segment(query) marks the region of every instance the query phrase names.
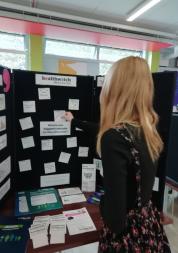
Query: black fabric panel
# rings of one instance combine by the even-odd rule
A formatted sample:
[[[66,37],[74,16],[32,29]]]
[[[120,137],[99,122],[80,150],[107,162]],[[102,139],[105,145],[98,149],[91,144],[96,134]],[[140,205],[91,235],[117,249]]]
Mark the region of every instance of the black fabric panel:
[[[101,76],[96,76],[96,79],[94,85],[94,103],[93,118],[93,122],[99,123],[100,119],[100,105],[99,100],[101,89],[103,87],[98,87],[97,84],[97,79]]]
[[[15,125],[16,157],[15,161],[16,181],[17,190],[25,189],[40,188],[40,176],[45,175],[44,169],[44,163],[51,162],[55,162],[56,166],[56,173],[51,173],[53,174],[70,173],[70,186],[75,185],[81,185],[81,175],[82,163],[91,163],[92,157],[89,150],[89,156],[85,158],[78,157],[78,147],[81,146],[90,146],[90,141],[86,135],[82,132],[76,131],[72,128],[71,136],[56,136],[40,137],[40,121],[54,121],[54,110],[64,110],[68,111],[68,99],[79,99],[79,111],[72,111],[75,117],[84,120],[91,121],[92,113],[92,105],[93,101],[92,97],[93,87],[93,77],[87,76],[77,76],[77,87],[66,87],[46,85],[35,85],[35,75],[37,72],[27,71],[14,71],[15,93],[15,108],[16,120]],[[36,100],[36,113],[23,113],[23,100]],[[34,126],[34,128],[22,131],[20,126],[19,119],[29,116],[31,116]],[[26,159],[31,159],[32,171],[28,171],[20,173],[19,170],[18,161],[24,160]],[[22,148],[21,137],[32,136],[34,137],[35,147],[26,149]],[[38,88],[50,88],[51,98],[50,100],[38,100]],[[41,139],[53,139],[53,151],[41,151]],[[71,153],[70,160],[68,164],[59,163],[58,160],[61,151]],[[75,137],[76,135],[78,143],[77,148],[67,148],[66,141],[66,137]],[[52,74],[50,73],[39,73],[40,74]],[[52,174],[46,174],[47,176]]]
[[[154,73],[153,76],[154,83],[155,87],[154,106],[155,109],[159,116],[159,121],[158,130],[161,136],[164,143],[164,149],[160,157],[158,164],[157,176],[159,177],[159,192],[153,192],[153,201],[161,211],[163,207],[164,191],[165,186],[166,170],[166,165],[168,153],[168,146],[170,134],[171,117],[172,113],[173,102],[175,89],[176,76],[176,72],[163,72],[161,73]]]
[[[0,136],[7,134],[7,146],[4,148],[0,150],[0,164],[10,156],[11,158],[11,173],[0,183],[0,187],[2,187],[7,181],[10,177],[11,184],[11,188],[9,192],[1,199],[0,200],[0,205],[2,205],[4,201],[7,197],[11,191],[13,187],[13,175],[12,177],[13,170],[12,166],[13,154],[13,146],[12,127],[12,105],[13,89],[12,80],[11,81],[10,88],[7,93],[5,90],[6,84],[3,79],[3,71],[6,69],[7,72],[8,70],[10,77],[10,79],[12,79],[11,77],[10,69],[3,67],[0,66],[0,75],[2,75],[3,86],[0,86],[0,94],[4,94],[5,96],[5,103],[6,107],[5,110],[1,110],[0,112],[0,116],[6,116],[6,130],[0,132]]]
[[[166,175],[168,179],[169,180],[174,184],[177,186],[178,186],[178,149],[178,133],[177,135],[178,129],[178,115],[174,114],[172,117],[171,123],[170,136],[168,153],[167,164],[167,171]]]

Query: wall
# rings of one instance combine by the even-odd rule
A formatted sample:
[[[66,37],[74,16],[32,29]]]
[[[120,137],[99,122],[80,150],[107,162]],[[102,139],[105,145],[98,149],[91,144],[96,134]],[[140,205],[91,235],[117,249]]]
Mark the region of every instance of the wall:
[[[45,55],[44,52],[44,41],[43,36],[35,35],[29,35],[29,70],[37,71],[41,71],[54,73],[58,73],[59,71],[59,61],[62,60],[66,59],[67,60],[76,61],[80,63],[86,63],[86,69],[87,73],[83,73],[83,74],[88,75],[93,75],[95,76],[99,74],[99,62],[90,60],[72,58],[68,57],[62,57],[50,55]],[[151,68],[152,73],[153,72],[157,72],[159,69],[160,61],[163,57],[161,58],[160,52],[144,52],[144,57],[148,62]]]
[[[43,60],[43,69],[45,72],[58,73],[59,73],[59,61],[62,60],[68,60],[80,63],[84,63],[84,66],[86,63],[86,72],[84,67],[83,73],[81,69],[80,75],[89,75],[94,76],[98,75],[99,71],[99,63],[95,62],[91,60],[79,59],[68,57],[62,57],[51,55],[44,55]]]
[[[34,35],[30,35],[28,36],[29,52],[28,56],[29,64],[28,68],[29,70],[38,71],[43,71],[43,38],[42,36]]]
[[[178,67],[175,66],[176,58],[177,56],[178,58],[178,46],[173,47],[167,48],[161,50],[160,55],[160,61],[159,70],[162,71],[168,70],[171,71],[178,71]]]
[[[159,68],[160,56],[160,52],[152,52],[152,57],[151,66],[151,70],[154,74],[154,72],[158,72]]]

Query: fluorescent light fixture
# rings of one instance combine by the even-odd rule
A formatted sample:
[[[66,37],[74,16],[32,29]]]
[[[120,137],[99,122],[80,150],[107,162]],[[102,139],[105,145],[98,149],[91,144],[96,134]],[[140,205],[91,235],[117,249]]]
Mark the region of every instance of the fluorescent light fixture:
[[[154,5],[158,4],[161,0],[151,0],[150,2],[150,0],[145,2],[139,6],[131,13],[127,19],[127,21],[131,22],[132,21],[154,6]]]

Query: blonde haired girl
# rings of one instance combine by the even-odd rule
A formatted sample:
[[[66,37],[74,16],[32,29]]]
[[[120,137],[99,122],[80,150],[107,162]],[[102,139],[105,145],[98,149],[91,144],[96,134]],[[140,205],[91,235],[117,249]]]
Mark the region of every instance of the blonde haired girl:
[[[147,62],[141,58],[131,56],[115,62],[107,74],[105,80],[100,97],[100,108],[101,112],[100,123],[100,127],[97,142],[97,149],[101,156],[103,165],[104,179],[104,187],[105,193],[101,201],[100,209],[103,220],[103,228],[101,235],[99,246],[99,252],[116,253],[114,252],[133,253],[166,253],[170,252],[169,245],[160,220],[159,212],[152,205],[150,200],[156,171],[156,162],[163,147],[162,141],[157,131],[156,126],[158,121],[158,117],[153,108],[153,98],[154,90],[152,77]]]

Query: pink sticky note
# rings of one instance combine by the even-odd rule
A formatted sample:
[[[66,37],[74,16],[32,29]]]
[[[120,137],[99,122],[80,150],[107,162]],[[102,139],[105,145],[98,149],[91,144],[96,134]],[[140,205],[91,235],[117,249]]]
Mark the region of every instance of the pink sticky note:
[[[5,85],[4,92],[7,92],[5,93],[9,92],[10,88],[10,83],[11,83],[9,70],[8,69],[4,69],[3,72],[3,76],[2,74],[3,78],[3,81]]]

